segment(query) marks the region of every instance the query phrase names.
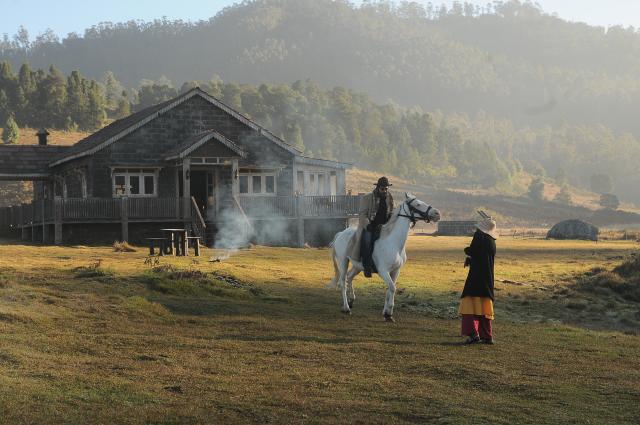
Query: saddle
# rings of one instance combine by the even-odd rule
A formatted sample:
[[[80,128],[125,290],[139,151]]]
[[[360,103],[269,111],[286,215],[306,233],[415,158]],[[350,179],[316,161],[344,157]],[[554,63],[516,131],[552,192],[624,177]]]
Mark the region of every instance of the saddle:
[[[364,229],[361,238],[361,251],[360,249],[362,263],[364,268],[364,273],[365,277],[370,278],[373,273],[378,273],[377,268],[373,260],[372,255],[374,248],[375,242],[380,236],[381,226],[378,226],[372,230]]]

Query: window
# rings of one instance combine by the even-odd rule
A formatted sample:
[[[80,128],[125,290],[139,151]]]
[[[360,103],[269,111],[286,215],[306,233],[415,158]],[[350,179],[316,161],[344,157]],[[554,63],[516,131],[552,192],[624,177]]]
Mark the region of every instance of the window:
[[[326,195],[326,177],[325,173],[317,173],[311,172],[313,173],[309,173],[309,188],[307,194],[312,196],[315,195]]]
[[[298,171],[297,173],[296,192],[301,195],[303,195],[305,187],[304,186],[304,172],[302,171]]]
[[[336,172],[331,172],[330,175],[330,194],[333,196],[337,195],[337,176]]]
[[[125,196],[140,197],[147,197],[156,196],[157,192],[157,171],[153,169],[113,169],[113,195],[121,197]]]
[[[265,176],[265,192],[270,194],[274,194],[275,192],[275,176],[270,175],[266,175],[268,176]]]
[[[153,176],[145,175],[144,178],[144,194],[147,195],[153,195],[155,192],[155,177]]]
[[[114,194],[117,196],[124,196],[126,193],[125,184],[126,180],[126,176],[122,175],[115,175],[114,178]]]
[[[129,175],[129,186],[130,194],[133,195],[139,195],[140,193],[140,176],[138,175]]]
[[[275,173],[270,173],[254,172],[241,172],[239,175],[239,193],[242,195],[268,195],[272,196],[276,195],[276,184]]]
[[[242,194],[248,194],[249,192],[249,177],[246,175],[241,175],[239,178],[239,192]]]

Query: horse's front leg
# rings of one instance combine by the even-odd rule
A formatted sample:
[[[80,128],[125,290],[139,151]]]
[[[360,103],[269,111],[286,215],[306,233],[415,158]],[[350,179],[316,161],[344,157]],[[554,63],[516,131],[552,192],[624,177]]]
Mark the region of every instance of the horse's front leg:
[[[391,294],[390,301],[387,307],[390,314],[393,316],[394,309],[395,303],[395,293],[397,289],[397,281],[399,274],[400,268],[395,269],[390,272],[390,277],[393,283],[393,291]]]
[[[348,271],[346,278],[346,284],[349,297],[348,302],[349,307],[352,308],[355,300],[355,294],[353,284],[353,279],[359,274],[361,270],[360,270],[354,266]]]
[[[387,288],[385,300],[385,304],[383,310],[383,316],[386,321],[390,322],[394,322],[393,315],[394,300],[396,289],[395,281],[389,272],[383,272],[379,273],[380,277],[384,280],[387,285]],[[397,277],[397,272],[398,271],[394,272],[396,279]]]

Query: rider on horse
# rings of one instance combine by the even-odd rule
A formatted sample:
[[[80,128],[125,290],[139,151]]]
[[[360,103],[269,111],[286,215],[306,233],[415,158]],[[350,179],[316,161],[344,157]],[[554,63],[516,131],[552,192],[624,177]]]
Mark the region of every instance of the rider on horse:
[[[374,243],[380,235],[381,226],[388,222],[394,210],[393,197],[388,191],[388,187],[392,186],[389,182],[388,178],[383,176],[379,178],[375,188],[371,193],[363,196],[360,204],[358,229],[355,238],[352,239],[348,252],[352,261],[362,261],[365,277],[371,277],[372,270],[374,265],[371,256],[373,251]]]

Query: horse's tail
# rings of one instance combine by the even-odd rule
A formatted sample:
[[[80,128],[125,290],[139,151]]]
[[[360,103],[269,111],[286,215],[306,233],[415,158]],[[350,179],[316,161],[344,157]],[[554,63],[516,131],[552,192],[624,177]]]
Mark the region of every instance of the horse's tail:
[[[334,246],[339,233],[337,233],[330,244],[330,253],[334,269],[334,275],[331,281],[327,284],[327,288],[337,289],[342,287],[343,282],[338,282],[340,275],[340,271],[336,257],[335,246]]]

